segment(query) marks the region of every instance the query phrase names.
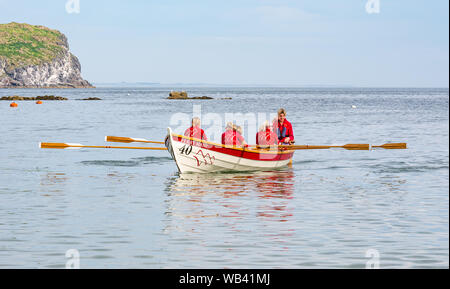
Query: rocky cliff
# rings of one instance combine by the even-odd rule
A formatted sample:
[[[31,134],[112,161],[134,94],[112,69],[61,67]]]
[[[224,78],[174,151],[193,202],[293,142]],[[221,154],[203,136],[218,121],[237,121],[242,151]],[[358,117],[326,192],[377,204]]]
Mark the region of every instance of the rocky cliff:
[[[49,29],[42,26],[36,26],[25,24],[12,23],[8,24],[0,24],[0,88],[16,87],[59,88],[79,88],[92,87],[92,85],[81,77],[81,66],[79,61],[74,55],[70,53],[67,38],[63,34],[58,31]]]

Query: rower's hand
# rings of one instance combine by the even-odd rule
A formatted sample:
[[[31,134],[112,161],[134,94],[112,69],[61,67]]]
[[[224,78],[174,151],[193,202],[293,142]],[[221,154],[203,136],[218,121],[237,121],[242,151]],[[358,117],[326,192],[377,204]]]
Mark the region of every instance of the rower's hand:
[[[289,144],[292,145],[296,142],[293,140],[294,141],[290,141]]]

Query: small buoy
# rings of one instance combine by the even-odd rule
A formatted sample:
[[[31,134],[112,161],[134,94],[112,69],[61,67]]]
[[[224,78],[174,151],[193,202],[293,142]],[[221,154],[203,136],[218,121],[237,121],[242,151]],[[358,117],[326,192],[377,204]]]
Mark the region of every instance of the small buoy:
[[[352,108],[354,109],[358,108],[354,105],[352,105]]]
[[[10,107],[18,107],[18,104],[14,102],[13,101],[10,105]]]
[[[42,101],[39,100],[35,103],[38,104],[42,104]]]

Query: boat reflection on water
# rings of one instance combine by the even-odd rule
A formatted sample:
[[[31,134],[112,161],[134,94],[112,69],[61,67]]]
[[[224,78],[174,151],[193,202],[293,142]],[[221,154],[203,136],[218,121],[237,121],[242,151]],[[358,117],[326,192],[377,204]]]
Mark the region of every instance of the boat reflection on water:
[[[179,174],[169,185],[169,191],[174,194],[186,193],[192,196],[199,196],[212,193],[221,194],[225,196],[239,195],[254,191],[259,192],[258,196],[262,198],[291,198],[294,190],[294,172],[291,170],[285,170],[283,171],[267,171],[243,173],[197,174]]]
[[[193,219],[199,221],[204,218],[239,218],[248,222],[257,222],[261,218],[274,221],[285,222],[292,217],[292,213],[289,200],[293,198],[295,182],[295,176],[293,170],[284,170],[241,173],[199,174],[180,174],[169,179],[167,190],[168,197],[166,214],[171,221],[176,221],[178,227],[181,219]]]

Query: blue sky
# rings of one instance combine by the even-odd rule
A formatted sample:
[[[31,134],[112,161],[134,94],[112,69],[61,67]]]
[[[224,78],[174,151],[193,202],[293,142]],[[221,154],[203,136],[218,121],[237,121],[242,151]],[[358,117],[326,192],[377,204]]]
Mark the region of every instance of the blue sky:
[[[200,83],[254,85],[309,85],[435,87],[448,87],[449,71],[449,0],[380,0],[380,14],[367,14],[365,7],[367,0],[309,0],[299,1],[239,0],[217,1],[196,0],[182,1],[177,0],[153,1],[80,0],[80,14],[68,14],[65,8],[67,0],[0,0],[0,23],[18,22],[43,25],[63,32],[68,37],[72,52],[81,60],[83,76],[91,82],[123,82]]]

